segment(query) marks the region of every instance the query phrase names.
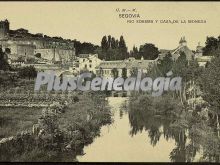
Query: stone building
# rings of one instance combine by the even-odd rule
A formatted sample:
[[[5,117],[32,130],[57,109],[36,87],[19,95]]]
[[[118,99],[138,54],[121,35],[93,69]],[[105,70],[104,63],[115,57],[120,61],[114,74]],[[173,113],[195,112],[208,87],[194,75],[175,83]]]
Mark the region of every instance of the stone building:
[[[196,48],[195,57],[201,57],[203,54],[203,48],[204,47],[200,46],[200,42],[199,42],[197,47]]]
[[[102,61],[99,66],[96,67],[96,73],[97,75],[101,75],[105,77],[114,77],[114,72],[113,70],[117,71],[117,73],[119,77],[123,77],[123,68],[125,72],[125,73],[127,77],[131,76],[131,72],[135,69],[136,69],[144,73],[147,73],[148,69],[150,66],[151,65],[157,64],[157,62],[158,58],[154,60],[144,60],[143,58],[140,60],[138,60],[132,57],[129,58],[124,60],[112,61]]]
[[[58,61],[61,62],[71,62],[75,56],[75,52],[74,43],[73,41],[64,39],[60,37],[50,37],[46,35],[40,34],[42,33],[33,34],[29,33],[29,31],[25,29],[21,28],[16,30],[10,30],[10,25],[8,20],[3,20],[5,21],[0,21],[0,46],[1,44],[3,50],[9,50],[11,55],[18,58],[20,56],[27,58],[34,58],[34,55],[38,54],[44,59],[54,62]]]
[[[91,72],[96,73],[96,67],[100,64],[102,60],[98,58],[98,54],[80,54],[76,61],[75,67],[74,69],[79,73],[81,71],[87,71]]]
[[[9,33],[9,24],[8,20],[4,20],[6,21],[0,21],[0,40],[5,38],[8,37]]]
[[[174,61],[177,60],[180,55],[181,52],[184,52],[186,55],[187,60],[191,60],[194,56],[194,55],[193,51],[188,48],[186,39],[184,38],[186,37],[181,37],[180,41],[179,42],[179,46],[176,48],[172,50],[160,50],[161,53],[159,54],[159,58],[162,59],[166,56],[167,53],[170,53],[172,56],[172,58]]]
[[[199,66],[206,67],[206,64],[212,60],[213,56],[198,56],[195,58],[199,65]]]
[[[126,65],[124,61],[122,60],[119,60],[115,61],[102,61],[99,66],[96,67],[96,75],[100,75],[106,77],[114,77],[113,73],[113,69],[114,69],[118,72],[118,76],[122,76],[122,69],[127,67],[126,66]]]

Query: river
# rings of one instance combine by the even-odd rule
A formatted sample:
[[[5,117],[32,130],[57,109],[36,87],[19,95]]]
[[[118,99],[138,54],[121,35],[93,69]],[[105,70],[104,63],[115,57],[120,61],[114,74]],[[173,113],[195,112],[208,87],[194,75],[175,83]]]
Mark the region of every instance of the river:
[[[95,139],[93,143],[85,147],[84,148],[84,155],[77,156],[77,160],[80,162],[88,162],[86,161],[95,162],[148,162],[170,162],[170,154],[176,146],[176,141],[172,138],[165,138],[165,136],[160,136],[156,141],[156,145],[152,139],[152,131],[145,129],[134,128],[135,126],[131,120],[127,111],[126,108],[121,108],[124,103],[126,103],[128,98],[120,97],[109,97],[108,100],[113,116],[113,123],[110,125],[101,127],[101,131],[100,136]],[[162,131],[162,126],[158,126],[159,130]]]

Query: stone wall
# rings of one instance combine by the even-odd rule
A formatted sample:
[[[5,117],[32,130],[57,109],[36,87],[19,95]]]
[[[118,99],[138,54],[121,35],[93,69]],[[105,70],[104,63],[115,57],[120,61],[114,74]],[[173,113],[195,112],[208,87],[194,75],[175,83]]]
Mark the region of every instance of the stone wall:
[[[68,49],[52,48],[45,49],[47,48],[43,49],[36,49],[34,50],[34,54],[40,53],[42,58],[52,61],[55,56],[55,61],[63,61],[63,60],[67,62],[67,61],[71,61],[72,59],[75,55],[75,51],[73,50]]]

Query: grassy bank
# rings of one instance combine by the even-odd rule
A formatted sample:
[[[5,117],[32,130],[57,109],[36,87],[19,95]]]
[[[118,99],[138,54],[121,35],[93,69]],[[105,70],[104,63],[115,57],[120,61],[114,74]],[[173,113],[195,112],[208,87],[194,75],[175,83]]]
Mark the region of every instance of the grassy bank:
[[[32,128],[33,124],[36,124],[41,114],[42,110],[42,108],[11,108],[1,107],[0,110],[0,139],[3,138],[11,136],[15,136],[18,133],[25,130],[29,130]]]
[[[48,108],[44,108],[41,113],[37,123],[35,125],[36,131],[16,135],[11,141],[0,146],[0,160],[3,161],[73,161],[77,154],[81,154],[83,151],[83,147],[91,143],[95,137],[99,135],[99,131],[102,125],[106,124],[111,123],[111,116],[110,111],[107,107],[107,103],[105,100],[105,95],[96,93],[78,93],[73,99],[67,106],[62,105],[50,106]]]

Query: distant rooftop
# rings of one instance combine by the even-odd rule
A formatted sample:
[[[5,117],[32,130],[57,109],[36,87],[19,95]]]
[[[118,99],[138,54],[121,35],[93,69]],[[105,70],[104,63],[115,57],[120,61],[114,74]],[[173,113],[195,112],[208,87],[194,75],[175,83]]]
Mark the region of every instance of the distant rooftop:
[[[181,37],[180,41],[179,42],[180,44],[186,42],[185,37]]]
[[[155,62],[157,60],[137,60],[133,58],[129,58],[129,59],[114,61],[105,61],[101,62],[99,66],[96,68],[111,69],[115,68],[120,69],[125,68],[130,69],[135,68],[137,67],[141,69],[145,69],[148,68],[149,64],[151,64]]]

